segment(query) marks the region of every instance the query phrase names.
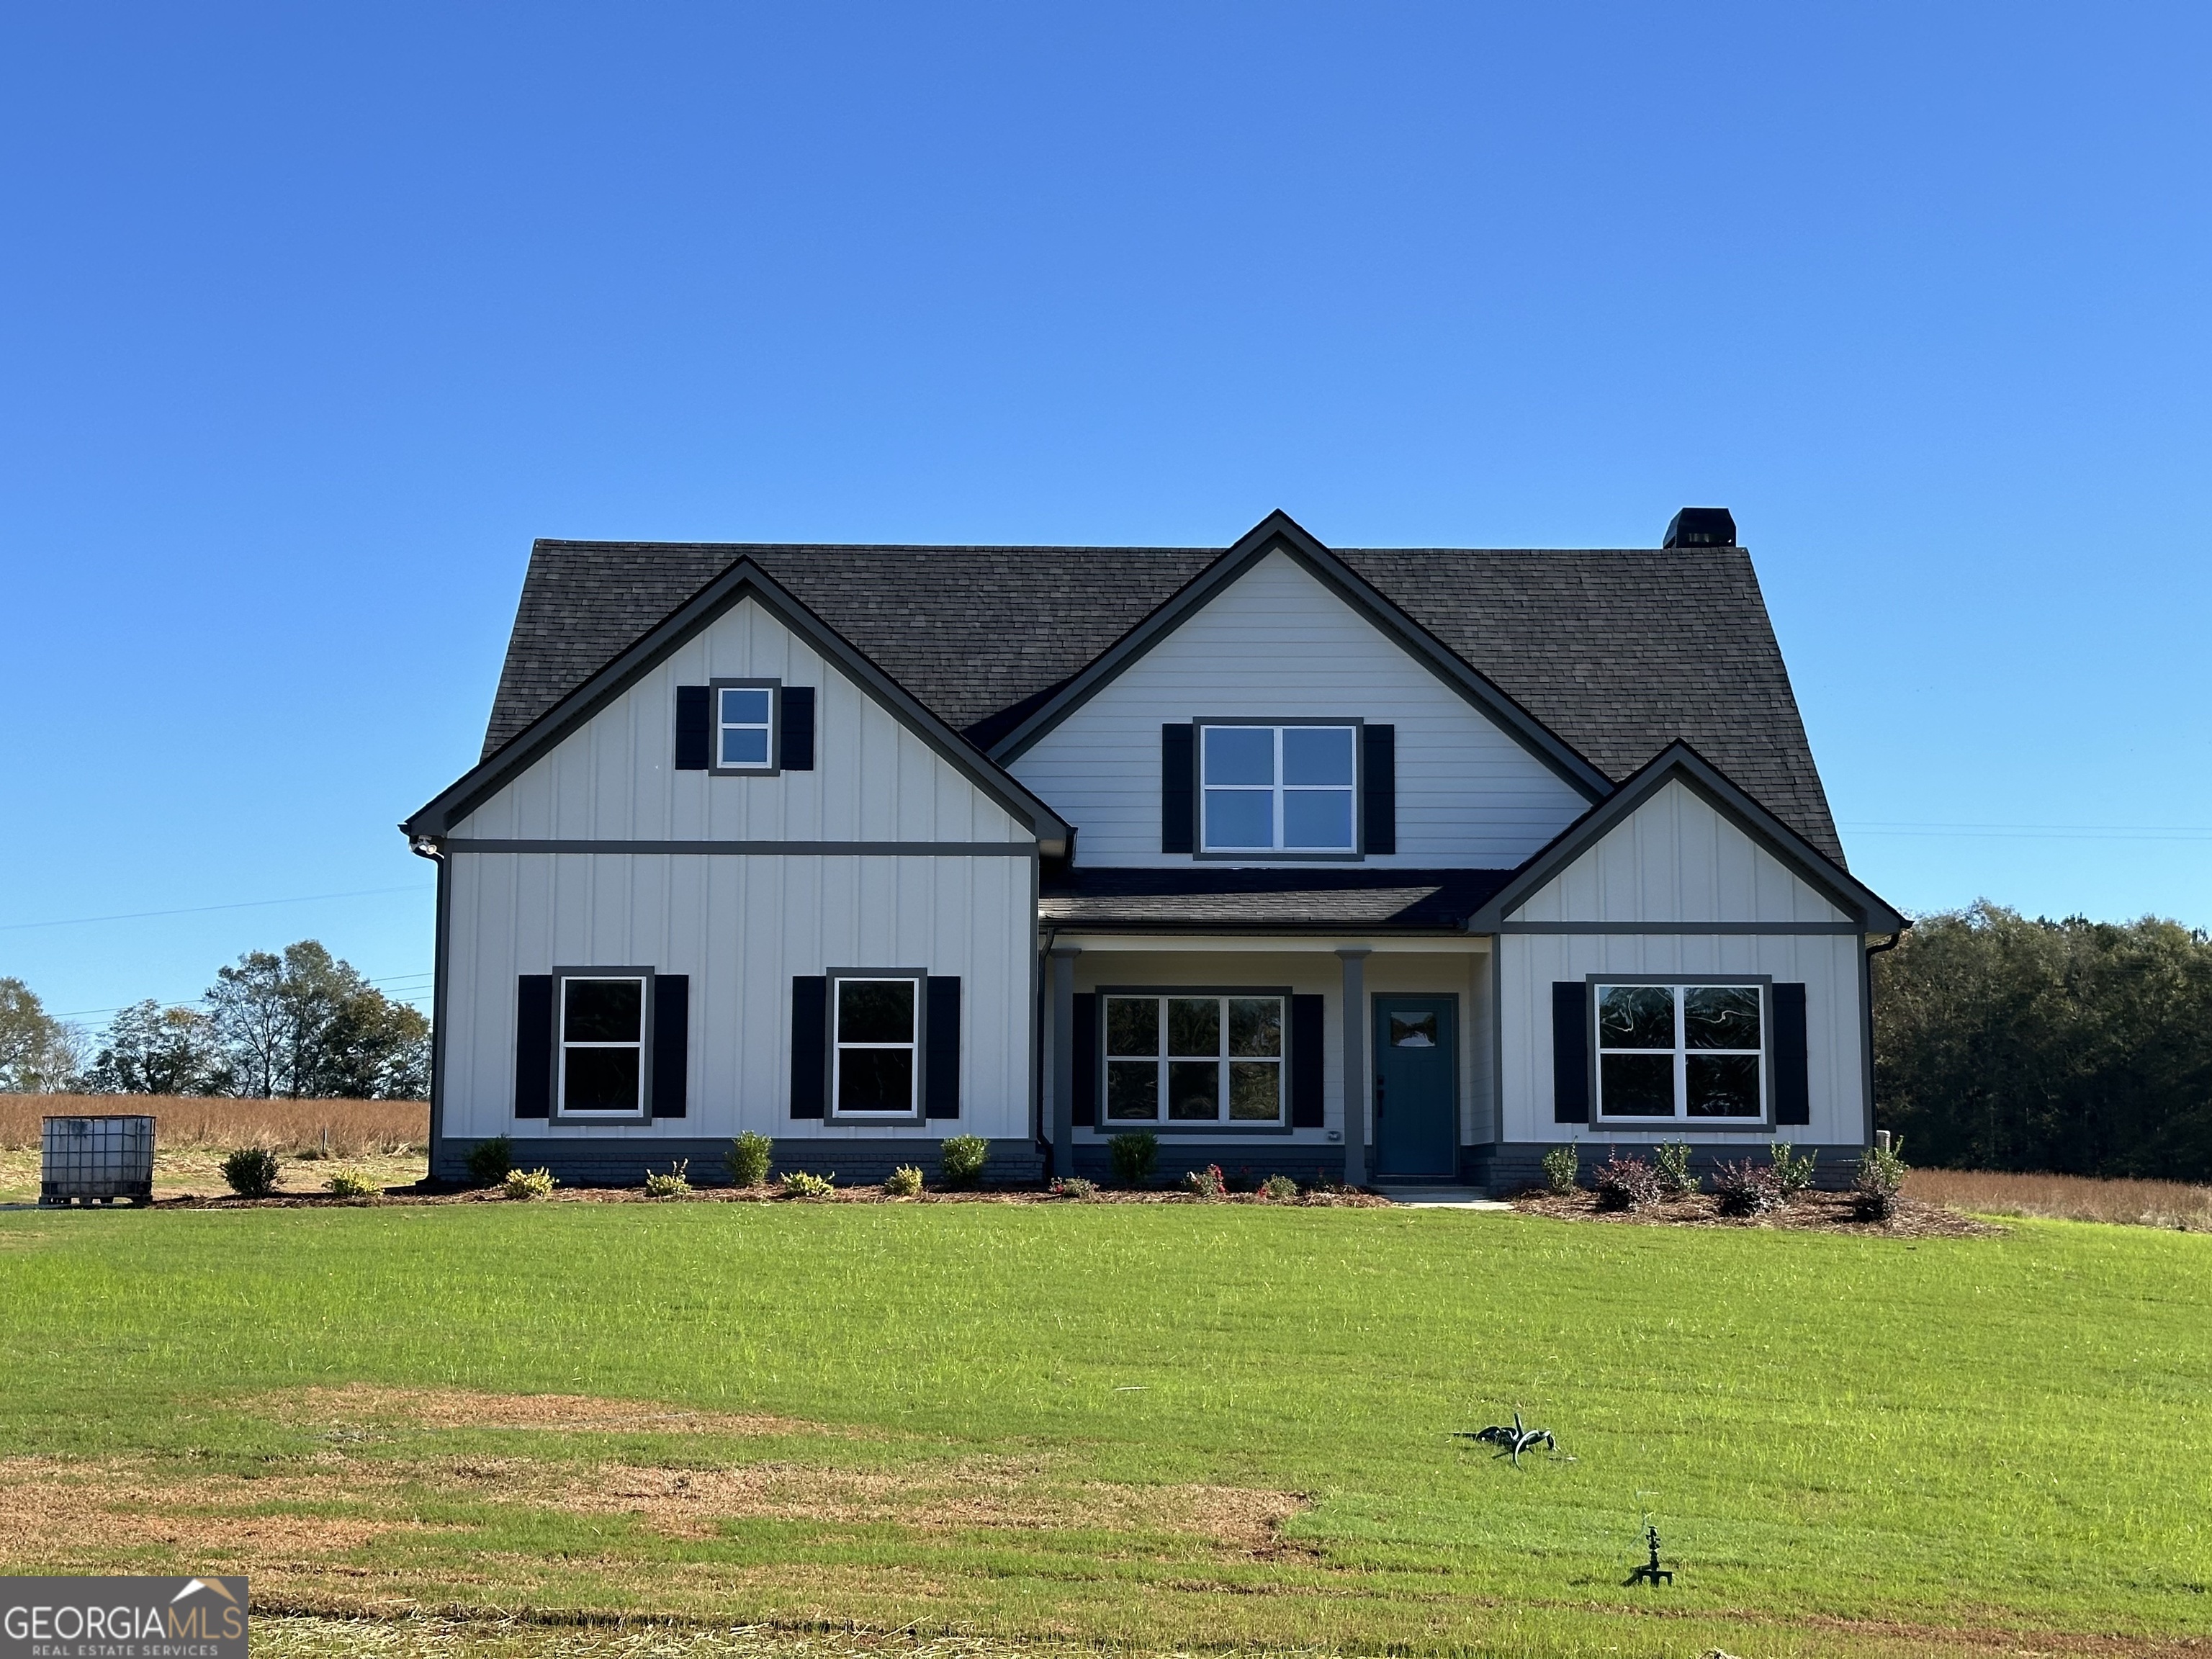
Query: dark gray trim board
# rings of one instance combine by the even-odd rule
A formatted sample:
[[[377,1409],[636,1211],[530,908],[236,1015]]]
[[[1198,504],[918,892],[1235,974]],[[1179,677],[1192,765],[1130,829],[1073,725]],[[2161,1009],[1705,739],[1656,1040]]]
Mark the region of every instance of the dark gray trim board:
[[[410,836],[438,837],[720,616],[750,597],[868,692],[957,771],[1027,826],[1055,854],[1066,846],[1070,828],[1048,805],[963,738],[748,557],[741,557],[676,611],[412,816],[401,827]]]
[[[1036,842],[945,842],[794,841],[646,841],[453,838],[441,844],[447,854],[696,854],[739,856],[982,857],[1040,857]]]
[[[1340,1145],[1286,1140],[1232,1140],[1197,1136],[1170,1139],[1163,1134],[1152,1186],[1166,1189],[1179,1185],[1185,1173],[1217,1164],[1233,1183],[1255,1183],[1275,1173],[1287,1176],[1304,1187],[1340,1184],[1345,1179],[1344,1148]],[[1120,1186],[1106,1138],[1079,1142],[1073,1146],[1073,1171],[1108,1187]]]
[[[1629,935],[1649,936],[1687,935],[1756,936],[1862,935],[1866,930],[1856,922],[1820,923],[1793,922],[1504,922],[1495,929],[1500,934],[1553,935]]]
[[[732,1145],[729,1136],[677,1137],[640,1133],[634,1128],[623,1135],[576,1133],[512,1137],[510,1159],[516,1169],[545,1168],[566,1185],[639,1186],[648,1171],[667,1171],[677,1160],[688,1160],[687,1179],[699,1188],[730,1185],[726,1158]],[[775,1136],[772,1168],[778,1172],[797,1170],[836,1177],[839,1186],[877,1184],[899,1165],[920,1165],[933,1185],[938,1183],[938,1151],[946,1133],[917,1132],[867,1138]],[[983,1185],[1033,1186],[1043,1178],[1043,1160],[1031,1140],[1016,1138],[992,1138]],[[458,1137],[434,1141],[430,1177],[438,1182],[466,1182],[466,1155],[480,1138]]]
[[[1468,932],[1504,932],[1513,913],[1669,782],[1680,781],[1855,921],[1850,932],[1887,933],[1905,925],[1901,915],[1741,789],[1685,742],[1672,743],[1535,855],[1467,921]],[[1684,932],[1688,928],[1672,925],[1666,931]]]
[[[1141,658],[1195,612],[1268,555],[1280,550],[1484,714],[1588,799],[1602,799],[1613,787],[1604,774],[1484,675],[1480,674],[1279,509],[1271,514],[1194,579],[1065,684],[1061,689],[990,748],[991,758],[1003,764],[1012,762]]]

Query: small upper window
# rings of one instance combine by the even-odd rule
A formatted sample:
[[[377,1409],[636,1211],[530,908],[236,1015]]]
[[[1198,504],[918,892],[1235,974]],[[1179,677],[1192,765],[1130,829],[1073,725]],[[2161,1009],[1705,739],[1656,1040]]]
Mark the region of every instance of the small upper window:
[[[1610,1118],[1756,1118],[1764,1115],[1762,993],[1759,985],[1600,985],[1596,988],[1600,1116]]]
[[[559,1111],[562,1115],[641,1115],[643,1112],[643,1038],[646,982],[642,977],[571,977],[561,981]]]
[[[1248,726],[1202,725],[1203,848],[1207,852],[1277,851],[1350,854],[1357,849],[1355,727],[1346,725]]]
[[[772,686],[717,686],[715,769],[765,770],[773,769],[774,748],[772,735],[775,696]]]
[[[912,1117],[919,1115],[917,1018],[921,988],[918,978],[904,976],[850,976],[835,980],[832,1097],[836,1116]]]

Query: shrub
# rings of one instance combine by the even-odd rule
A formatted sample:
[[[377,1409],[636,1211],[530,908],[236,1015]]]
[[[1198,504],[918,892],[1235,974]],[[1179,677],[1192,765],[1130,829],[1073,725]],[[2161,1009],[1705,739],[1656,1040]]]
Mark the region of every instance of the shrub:
[[[1594,1173],[1594,1184],[1601,1209],[1633,1210],[1656,1201],[1661,1195],[1661,1180],[1651,1166],[1638,1157],[1622,1157],[1615,1147],[1606,1163],[1599,1166]]]
[[[1301,1195],[1297,1182],[1287,1176],[1276,1174],[1268,1176],[1259,1189],[1261,1196],[1270,1200],[1283,1201],[1295,1200]]]
[[[332,1194],[339,1197],[362,1197],[373,1195],[380,1189],[368,1178],[351,1172],[339,1171],[326,1182],[327,1190]]]
[[[1773,1177],[1785,1200],[1814,1186],[1817,1150],[1801,1158],[1794,1156],[1794,1148],[1790,1143],[1776,1143],[1771,1152]]]
[[[1686,1143],[1662,1144],[1655,1149],[1656,1175],[1662,1193],[1668,1197],[1684,1197],[1696,1194],[1702,1187],[1702,1179],[1690,1172],[1689,1166],[1691,1149]]]
[[[1771,1165],[1760,1167],[1748,1159],[1721,1164],[1712,1181],[1717,1209],[1725,1215],[1745,1217],[1765,1213],[1782,1206],[1787,1198]]]
[[[825,1177],[799,1170],[788,1170],[781,1176],[781,1187],[784,1197],[797,1199],[817,1199],[830,1197],[834,1193],[834,1175]]]
[[[246,1198],[259,1198],[275,1192],[279,1180],[279,1163],[275,1152],[263,1147],[247,1147],[233,1152],[222,1161],[222,1170],[226,1181],[234,1193]]]
[[[1223,1197],[1226,1191],[1226,1182],[1220,1167],[1217,1164],[1208,1164],[1204,1170],[1187,1172],[1182,1182],[1184,1189],[1202,1199],[1213,1200]]]
[[[505,1196],[510,1200],[527,1200],[548,1197],[557,1182],[548,1169],[541,1168],[532,1170],[510,1170],[504,1178],[502,1184]]]
[[[645,1176],[644,1190],[647,1198],[678,1197],[690,1194],[693,1188],[688,1180],[688,1159],[680,1159],[674,1162],[670,1171],[664,1174],[648,1171]]]
[[[741,1188],[763,1186],[768,1180],[774,1145],[772,1138],[752,1132],[745,1132],[734,1138],[725,1159],[734,1183]]]
[[[1078,1176],[1055,1179],[1048,1188],[1052,1195],[1081,1201],[1094,1199],[1099,1191],[1097,1184],[1089,1179]]]
[[[1555,1147],[1543,1156],[1541,1163],[1548,1191],[1556,1195],[1565,1195],[1577,1190],[1579,1173],[1579,1153],[1577,1146],[1571,1142]]]
[[[465,1154],[465,1164],[472,1182],[479,1187],[489,1187],[501,1182],[512,1170],[512,1141],[508,1136],[502,1134],[479,1142]]]
[[[1878,1144],[1868,1148],[1861,1158],[1852,1184],[1857,1212],[1862,1219],[1887,1220],[1895,1212],[1899,1194],[1910,1168],[1901,1159],[1901,1139],[1888,1147]]]
[[[884,1192],[890,1196],[904,1198],[920,1196],[924,1190],[924,1176],[921,1168],[914,1166],[899,1166],[893,1170],[884,1183]]]
[[[1157,1164],[1158,1145],[1157,1135],[1150,1132],[1128,1132],[1114,1135],[1108,1144],[1117,1183],[1127,1187],[1140,1187],[1150,1183]]]
[[[941,1143],[939,1161],[941,1172],[947,1184],[957,1187],[970,1187],[980,1182],[989,1156],[989,1141],[980,1136],[963,1135],[947,1138]]]

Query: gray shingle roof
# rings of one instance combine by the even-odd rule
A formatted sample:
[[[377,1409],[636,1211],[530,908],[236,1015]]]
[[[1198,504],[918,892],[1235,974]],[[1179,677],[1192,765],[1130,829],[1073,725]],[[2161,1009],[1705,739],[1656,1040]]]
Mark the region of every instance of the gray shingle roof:
[[[487,757],[738,558],[749,556],[939,716],[982,745],[1013,724],[1006,713],[1065,682],[1218,556],[1222,549],[955,547],[618,543],[541,540],[534,545],[483,748]],[[1775,814],[1839,864],[1842,852],[1748,553],[1731,550],[1329,550],[1613,780],[1624,779],[1675,738],[1685,738]]]
[[[1483,869],[1268,870],[1202,866],[1195,868],[1142,869],[1077,866],[1048,868],[1042,878],[1039,915],[1046,922],[1064,926],[1209,927],[1326,930],[1344,927],[1447,931],[1455,929],[1510,879],[1511,871]]]

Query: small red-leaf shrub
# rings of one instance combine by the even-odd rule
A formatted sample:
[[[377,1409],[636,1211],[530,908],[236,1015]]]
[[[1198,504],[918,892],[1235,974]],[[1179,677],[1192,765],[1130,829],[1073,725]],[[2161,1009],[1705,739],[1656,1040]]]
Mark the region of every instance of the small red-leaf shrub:
[[[1786,1200],[1786,1194],[1772,1167],[1754,1165],[1749,1158],[1721,1164],[1711,1181],[1717,1206],[1723,1214],[1742,1217],[1763,1214],[1781,1207]]]
[[[1621,1156],[1614,1148],[1607,1162],[1596,1167],[1593,1178],[1600,1207],[1614,1210],[1633,1210],[1657,1201],[1662,1193],[1659,1174],[1640,1158]]]

